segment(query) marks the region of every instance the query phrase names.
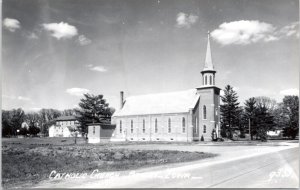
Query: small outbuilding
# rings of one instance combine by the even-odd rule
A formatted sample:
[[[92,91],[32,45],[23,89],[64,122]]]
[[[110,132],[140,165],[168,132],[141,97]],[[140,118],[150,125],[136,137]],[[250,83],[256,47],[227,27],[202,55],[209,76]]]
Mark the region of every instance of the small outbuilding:
[[[116,125],[101,123],[90,123],[92,124],[88,124],[88,143],[95,143],[106,142],[110,141],[113,136],[114,136],[114,132],[116,127]]]

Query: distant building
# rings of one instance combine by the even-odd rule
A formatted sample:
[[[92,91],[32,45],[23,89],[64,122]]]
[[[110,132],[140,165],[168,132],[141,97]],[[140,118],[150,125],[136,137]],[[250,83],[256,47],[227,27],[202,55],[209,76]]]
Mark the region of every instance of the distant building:
[[[116,129],[112,135],[111,141],[189,141],[200,141],[202,136],[205,141],[211,141],[213,131],[215,131],[215,136],[220,137],[220,88],[215,86],[215,77],[216,71],[214,68],[211,55],[209,34],[208,37],[207,48],[204,68],[201,72],[202,76],[202,86],[194,89],[184,91],[176,92],[152,94],[128,97],[123,102],[123,92],[121,92],[121,106],[120,110],[116,111],[112,117],[112,123],[116,124]]]
[[[72,137],[74,133],[73,131],[76,130],[79,125],[79,124],[75,116],[62,116],[55,119],[55,124],[49,127],[49,137]]]
[[[273,131],[267,131],[268,140],[269,139],[282,139],[283,137],[283,130],[275,130]]]

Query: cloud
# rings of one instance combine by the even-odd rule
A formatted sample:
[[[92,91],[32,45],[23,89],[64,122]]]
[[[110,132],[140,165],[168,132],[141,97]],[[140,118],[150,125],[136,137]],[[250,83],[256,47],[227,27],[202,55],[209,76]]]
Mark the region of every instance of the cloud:
[[[102,72],[107,72],[108,70],[103,66],[94,66],[91,64],[87,65],[86,65],[89,69],[89,70],[93,71]]]
[[[31,101],[31,99],[27,97],[19,96],[18,95],[17,99],[23,101]]]
[[[16,30],[21,28],[20,23],[18,20],[11,18],[5,18],[3,21],[3,25],[5,29],[9,30],[11,32],[15,32]]]
[[[177,14],[176,23],[176,27],[181,28],[189,28],[194,24],[197,22],[198,18],[198,16],[191,14],[189,15],[182,12],[181,12]]]
[[[45,30],[51,32],[51,36],[52,36],[59,40],[62,39],[69,39],[77,35],[78,34],[77,29],[76,27],[68,24],[68,23],[61,22],[59,23],[54,23],[44,24],[42,25]]]
[[[88,89],[80,88],[70,88],[65,91],[71,95],[76,96],[82,96],[84,94],[89,92],[89,90]]]
[[[280,93],[282,95],[299,95],[299,89],[293,88],[294,89],[289,89],[281,90]]]
[[[262,22],[255,20],[242,20],[238,21],[235,21],[227,23],[226,22],[220,25],[219,28],[211,32],[211,35],[214,40],[223,45],[235,44],[242,45],[246,45],[251,43],[255,43],[261,41],[267,42],[272,41],[274,41],[280,39],[274,34],[276,29],[273,25],[268,23]]]
[[[90,44],[92,41],[90,39],[83,35],[80,35],[78,38],[77,42],[81,45],[84,46]]]
[[[278,35],[282,36],[291,37],[289,36],[294,36],[298,38],[300,37],[299,28],[299,22],[294,22],[290,23],[290,24],[283,27],[279,30]]]

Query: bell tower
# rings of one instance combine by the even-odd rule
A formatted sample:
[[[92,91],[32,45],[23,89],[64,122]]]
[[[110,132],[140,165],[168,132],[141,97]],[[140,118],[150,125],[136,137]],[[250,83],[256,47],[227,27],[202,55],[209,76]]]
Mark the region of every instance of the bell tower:
[[[215,86],[215,76],[216,70],[215,72],[214,67],[213,65],[211,52],[210,43],[210,33],[208,30],[208,35],[207,46],[205,62],[204,68],[201,72],[202,76],[202,86]]]
[[[221,89],[216,86],[215,79],[216,70],[214,68],[211,52],[210,41],[210,33],[208,32],[207,46],[206,53],[204,68],[201,72],[202,76],[202,85],[197,89],[197,93],[200,95],[200,99],[197,110],[199,111],[195,115],[196,119],[197,118],[195,126],[200,126],[197,128],[198,133],[194,133],[194,138],[195,140],[203,138],[206,141],[212,141],[212,135],[214,134],[218,137],[220,137],[220,91]]]

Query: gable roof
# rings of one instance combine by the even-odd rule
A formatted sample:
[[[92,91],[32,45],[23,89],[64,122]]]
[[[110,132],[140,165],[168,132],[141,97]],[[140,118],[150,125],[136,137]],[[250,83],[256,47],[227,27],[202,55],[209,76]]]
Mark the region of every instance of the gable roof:
[[[61,116],[57,118],[54,120],[59,121],[72,121],[75,120],[73,121],[77,120],[75,116]]]
[[[189,112],[189,108],[190,109],[194,108],[199,99],[200,95],[198,94],[196,89],[192,89],[190,90],[182,91],[165,93],[151,94],[146,95],[134,96],[126,98],[125,103],[122,109],[115,112],[113,117],[118,116],[143,115],[152,114],[174,113],[178,113]]]

